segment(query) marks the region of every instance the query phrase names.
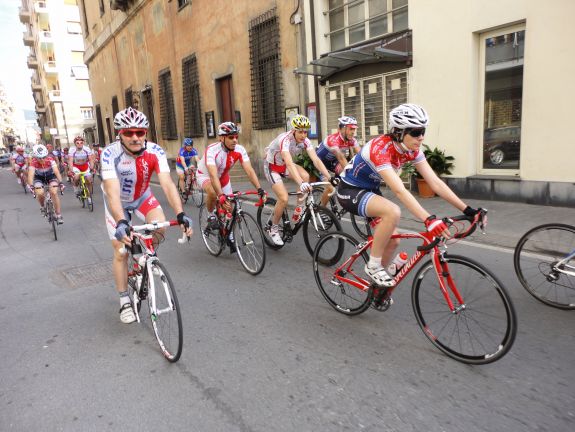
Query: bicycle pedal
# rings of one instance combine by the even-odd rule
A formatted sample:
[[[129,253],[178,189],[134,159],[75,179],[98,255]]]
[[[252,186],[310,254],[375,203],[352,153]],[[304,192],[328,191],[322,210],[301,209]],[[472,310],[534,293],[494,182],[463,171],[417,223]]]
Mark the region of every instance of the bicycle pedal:
[[[390,297],[380,302],[376,300],[372,301],[371,307],[376,310],[380,312],[384,312],[388,310],[393,303],[394,303],[392,298]]]

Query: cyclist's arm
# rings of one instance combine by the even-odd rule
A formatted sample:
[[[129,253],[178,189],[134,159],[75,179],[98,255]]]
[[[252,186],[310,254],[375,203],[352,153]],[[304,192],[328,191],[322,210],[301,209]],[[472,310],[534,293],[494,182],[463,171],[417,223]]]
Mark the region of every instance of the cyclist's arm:
[[[411,193],[407,190],[398,174],[392,169],[383,169],[378,172],[387,185],[407,209],[417,218],[422,221],[425,221],[430,215],[419,203]]]
[[[414,166],[435,193],[459,210],[462,211],[467,207],[465,203],[449,188],[445,182],[440,179],[430,166],[427,161],[423,161],[415,165]]]
[[[89,168],[92,172],[94,170],[94,166],[95,158],[94,153],[90,153],[88,161],[89,161]]]
[[[289,151],[282,151],[281,154],[282,158],[291,177],[298,185],[302,185],[300,184],[304,182],[300,175],[296,167],[292,157]]]
[[[28,180],[28,185],[32,186],[35,173],[35,167],[31,166],[29,166],[28,173],[28,177],[27,182]]]
[[[173,181],[169,172],[158,172],[157,174],[160,185],[170,205],[174,211],[176,215],[184,211],[183,210],[182,203],[177,189]]]
[[[329,172],[323,163],[319,158],[314,150],[311,146],[306,150],[308,154],[314,165],[326,179],[330,179],[331,176]]]
[[[335,149],[330,149],[336,157],[338,161],[338,162],[342,169],[346,166],[348,162],[343,152],[338,148],[333,148]]]
[[[56,176],[60,184],[61,182],[62,184],[62,176],[59,169],[58,165],[56,161],[54,161],[53,167],[54,173]]]
[[[261,187],[259,180],[249,160],[242,162],[242,166],[248,177],[250,181],[254,186],[255,188],[260,189]]]
[[[111,178],[103,180],[103,186],[104,192],[106,197],[107,207],[114,220],[116,223],[120,220],[125,219],[123,208],[120,197],[120,184],[118,178]]]
[[[212,186],[217,196],[221,195],[223,193],[220,181],[218,175],[217,171],[217,167],[214,165],[207,165],[206,163],[206,165]]]
[[[73,165],[73,156],[69,156],[68,159],[68,167],[69,171],[72,171]]]

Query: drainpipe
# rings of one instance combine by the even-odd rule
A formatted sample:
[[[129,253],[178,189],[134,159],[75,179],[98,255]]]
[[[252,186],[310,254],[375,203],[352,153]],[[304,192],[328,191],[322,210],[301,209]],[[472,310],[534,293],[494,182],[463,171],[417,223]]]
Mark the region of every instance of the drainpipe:
[[[322,141],[321,114],[320,110],[319,95],[319,86],[318,79],[316,75],[314,75],[314,92],[316,107],[316,120],[317,130],[318,142]],[[317,57],[316,52],[316,43],[315,20],[315,0],[310,0],[310,12],[312,47],[312,57],[314,61]]]

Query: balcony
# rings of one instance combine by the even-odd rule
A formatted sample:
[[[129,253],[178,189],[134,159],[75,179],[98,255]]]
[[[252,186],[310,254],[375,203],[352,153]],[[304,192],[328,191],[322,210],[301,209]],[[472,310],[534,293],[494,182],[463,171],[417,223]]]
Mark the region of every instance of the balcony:
[[[44,70],[46,74],[56,74],[58,73],[57,66],[55,61],[49,61],[44,63]]]
[[[23,31],[23,37],[24,45],[29,46],[33,46],[34,44],[34,38],[33,34],[29,31],[25,31],[24,33]]]
[[[47,3],[44,1],[36,1],[34,4],[34,9],[37,14],[48,14],[48,12]]]
[[[31,14],[29,10],[28,9],[23,7],[19,7],[19,17],[21,22],[25,24],[28,23],[30,23],[31,18]]]
[[[42,86],[39,81],[32,78],[31,81],[31,85],[32,91],[40,91],[42,90]]]
[[[53,39],[50,31],[40,31],[39,34],[39,39],[40,43],[48,44],[52,44],[53,43]]]
[[[27,64],[29,69],[38,69],[38,60],[35,55],[29,55],[27,58]]]
[[[44,106],[41,107],[37,105],[35,109],[35,112],[41,114],[47,113],[46,112],[46,107]]]
[[[61,102],[63,101],[60,90],[52,90],[48,92],[49,100],[52,102]]]

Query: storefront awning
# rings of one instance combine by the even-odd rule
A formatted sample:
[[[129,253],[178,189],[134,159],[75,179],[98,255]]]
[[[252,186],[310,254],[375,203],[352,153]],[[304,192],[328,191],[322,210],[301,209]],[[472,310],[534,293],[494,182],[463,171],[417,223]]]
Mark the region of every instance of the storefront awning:
[[[319,58],[300,68],[295,69],[294,73],[299,74],[319,76],[320,81],[324,81],[334,74],[358,65],[364,64],[384,62],[400,62],[411,63],[412,49],[411,30],[404,31],[389,35],[384,38],[364,44],[325,54]]]

